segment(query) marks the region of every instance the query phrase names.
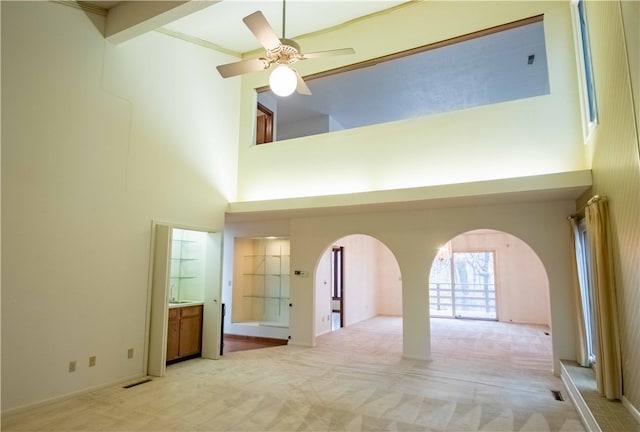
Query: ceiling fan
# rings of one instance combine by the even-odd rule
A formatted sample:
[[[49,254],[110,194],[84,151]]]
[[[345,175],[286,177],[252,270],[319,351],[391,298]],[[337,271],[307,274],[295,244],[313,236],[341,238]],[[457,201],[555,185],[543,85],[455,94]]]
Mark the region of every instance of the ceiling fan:
[[[352,54],[356,52],[351,48],[339,49],[303,54],[295,41],[285,38],[285,3],[283,0],[283,37],[279,38],[264,16],[261,11],[257,11],[242,19],[245,24],[254,35],[267,52],[261,57],[217,66],[217,70],[223,78],[231,77],[247,73],[268,69],[275,65],[269,80],[271,90],[279,96],[287,96],[296,91],[301,94],[310,95],[310,90],[300,75],[291,65],[297,61],[327,56]]]

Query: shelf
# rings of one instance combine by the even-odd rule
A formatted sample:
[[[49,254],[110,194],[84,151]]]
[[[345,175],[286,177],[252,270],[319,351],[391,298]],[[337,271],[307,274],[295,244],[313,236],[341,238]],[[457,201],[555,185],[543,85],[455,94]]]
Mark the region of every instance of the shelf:
[[[239,246],[237,263],[234,263],[234,271],[238,271],[238,280],[233,289],[238,301],[238,310],[246,317],[256,321],[289,321],[290,283],[290,261],[289,242],[282,239],[272,243],[266,239],[249,239],[243,241]]]
[[[186,279],[194,279],[197,277],[195,276],[170,276],[171,279],[177,279],[181,280]]]

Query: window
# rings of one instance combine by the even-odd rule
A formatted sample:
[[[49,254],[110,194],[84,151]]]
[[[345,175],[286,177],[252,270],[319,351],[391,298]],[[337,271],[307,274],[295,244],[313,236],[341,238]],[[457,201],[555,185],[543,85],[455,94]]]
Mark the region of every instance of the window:
[[[591,281],[589,262],[589,253],[588,240],[585,222],[583,218],[578,225],[578,233],[576,241],[576,257],[581,296],[581,303],[585,325],[585,333],[589,362],[594,363],[596,358],[595,355],[596,345],[595,324],[595,311],[594,307],[595,303],[595,295]]]
[[[597,123],[597,112],[596,99],[590,48],[588,26],[586,12],[586,6],[584,0],[574,0],[572,10],[574,25],[574,35],[576,50],[578,69],[578,79],[580,90],[581,107],[583,120],[583,131],[586,142]]]

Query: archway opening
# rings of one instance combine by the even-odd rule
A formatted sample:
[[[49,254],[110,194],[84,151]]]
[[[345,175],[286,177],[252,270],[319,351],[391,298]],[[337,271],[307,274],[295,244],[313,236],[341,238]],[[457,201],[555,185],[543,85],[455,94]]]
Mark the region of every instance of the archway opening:
[[[463,233],[453,238],[440,248],[430,268],[429,287],[429,314],[431,318],[431,344],[433,357],[477,356],[479,360],[518,362],[520,366],[532,369],[550,371],[552,367],[552,350],[549,287],[547,275],[541,260],[529,245],[520,239],[508,233],[489,229],[480,229]]]
[[[318,260],[315,272],[315,335],[319,336],[358,323],[380,316],[396,318],[393,325],[401,324],[402,310],[402,284],[399,264],[390,249],[379,240],[371,236],[362,234],[353,234],[336,240],[325,249]]]

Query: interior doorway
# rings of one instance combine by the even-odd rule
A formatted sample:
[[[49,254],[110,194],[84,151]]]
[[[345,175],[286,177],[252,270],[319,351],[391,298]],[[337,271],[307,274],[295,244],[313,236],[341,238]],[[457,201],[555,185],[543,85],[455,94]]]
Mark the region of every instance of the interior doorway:
[[[478,229],[461,234],[451,239],[439,249],[430,267],[429,290],[430,316],[435,317],[490,319],[506,322],[546,325],[550,325],[549,286],[545,269],[540,259],[532,249],[522,240],[505,232],[488,229]]]
[[[374,237],[363,234],[354,234],[337,239],[326,247],[318,259],[314,273],[315,335],[319,336],[380,315],[402,317],[402,281],[399,265],[392,251],[383,243]]]
[[[333,246],[331,253],[331,303],[332,307],[331,324],[331,330],[334,331],[344,327],[344,289],[343,285],[344,281],[344,247],[340,246]]]
[[[183,355],[179,351],[183,349],[184,358],[197,355],[206,358],[215,359],[219,358],[221,340],[220,336],[221,318],[221,269],[222,237],[220,233],[192,227],[154,223],[152,229],[152,253],[150,261],[150,273],[148,329],[147,345],[145,349],[145,357],[146,373],[154,376],[164,376],[167,362],[173,355],[173,348],[177,347],[179,357]]]
[[[429,271],[429,312],[431,319],[431,340],[432,352],[436,353],[448,347],[454,346],[462,352],[473,350],[475,345],[489,340],[487,333],[501,334],[505,344],[503,350],[516,348],[507,344],[509,333],[525,332],[529,334],[529,355],[519,351],[518,360],[545,370],[551,370],[553,366],[549,292],[549,282],[543,263],[530,246],[520,239],[508,233],[489,229],[480,229],[463,233],[451,239],[439,249]],[[452,324],[459,327],[465,336],[457,339],[446,333]]]

